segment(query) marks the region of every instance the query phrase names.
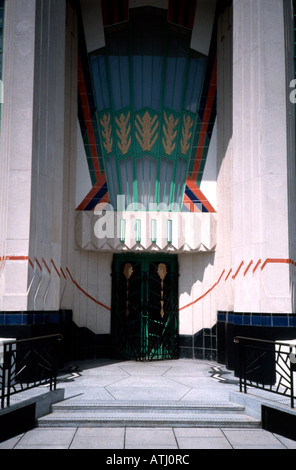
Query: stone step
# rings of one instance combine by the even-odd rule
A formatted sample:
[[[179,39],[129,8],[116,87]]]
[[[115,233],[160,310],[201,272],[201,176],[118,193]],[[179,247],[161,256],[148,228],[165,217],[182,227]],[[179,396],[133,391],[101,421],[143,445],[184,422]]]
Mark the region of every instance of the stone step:
[[[70,413],[55,412],[38,420],[38,427],[125,427],[129,426],[136,427],[220,427],[258,428],[262,427],[260,421],[254,418],[245,415],[229,414],[211,414],[187,415],[179,416],[163,414],[139,415],[112,415],[89,412],[84,412],[79,411]]]
[[[121,402],[72,402],[67,400],[61,403],[53,405],[52,409],[52,413],[43,417],[38,420],[38,427],[125,427],[129,426],[138,427],[224,427],[257,428],[261,427],[260,420],[245,415],[243,406],[226,403],[213,404],[184,402],[171,403],[155,403],[151,402],[147,403]]]
[[[95,412],[99,411],[102,413],[133,413],[148,414],[158,412],[172,413],[176,414],[209,413],[238,413],[243,414],[245,410],[244,406],[239,404],[225,403],[216,403],[194,402],[140,402],[112,401],[105,402],[85,401],[65,401],[53,405],[51,410],[55,412],[57,411],[70,412],[80,410],[86,411],[90,410]]]

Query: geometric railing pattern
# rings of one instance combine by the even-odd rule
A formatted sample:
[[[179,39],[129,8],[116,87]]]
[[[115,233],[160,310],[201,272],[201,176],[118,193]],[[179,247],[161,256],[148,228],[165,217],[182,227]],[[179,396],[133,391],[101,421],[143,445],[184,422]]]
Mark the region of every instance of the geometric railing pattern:
[[[56,334],[43,337],[14,341],[8,341],[3,343],[3,352],[0,357],[0,389],[1,407],[10,406],[10,397],[16,394],[42,385],[49,384],[52,391],[56,388],[56,379],[58,367],[58,359],[59,345],[63,335]]]
[[[238,356],[239,360],[238,367],[238,373],[240,381],[240,390],[247,394],[247,387],[256,388],[289,398],[291,408],[294,408],[294,401],[296,397],[295,391],[296,369],[296,357],[293,351],[293,345],[286,342],[277,342],[259,339],[239,337],[235,337],[234,341],[238,347]]]

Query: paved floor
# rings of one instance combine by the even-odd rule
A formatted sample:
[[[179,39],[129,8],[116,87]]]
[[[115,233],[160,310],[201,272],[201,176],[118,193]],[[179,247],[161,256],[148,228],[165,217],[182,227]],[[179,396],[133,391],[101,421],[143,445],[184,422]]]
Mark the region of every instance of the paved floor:
[[[179,450],[200,449],[296,449],[296,442],[260,429],[250,430],[241,429],[197,428],[57,428],[53,429],[45,428],[37,428],[0,444],[0,449],[119,449],[152,449],[156,450],[164,449]]]
[[[65,388],[65,399],[70,400],[120,400],[145,401],[160,400],[195,401],[213,403],[228,401],[229,392],[238,390],[237,379],[221,365],[208,361],[183,360],[142,363],[130,361],[122,362],[107,360],[71,363],[59,374],[58,388]],[[142,427],[88,428],[84,427],[66,428],[46,428],[38,427],[0,444],[0,449],[155,449],[187,450],[194,449],[296,449],[296,441],[259,429],[209,428],[150,428]],[[110,457],[114,458],[115,453],[110,453]]]

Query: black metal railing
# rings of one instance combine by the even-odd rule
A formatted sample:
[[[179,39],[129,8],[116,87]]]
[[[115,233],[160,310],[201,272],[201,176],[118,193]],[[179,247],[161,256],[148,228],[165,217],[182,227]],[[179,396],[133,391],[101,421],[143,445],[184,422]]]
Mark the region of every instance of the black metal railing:
[[[296,373],[296,356],[293,350],[296,347],[286,342],[277,342],[266,340],[236,336],[234,340],[238,348],[238,357],[237,372],[239,379],[239,386],[241,392],[247,393],[247,386],[263,390],[284,396],[290,399],[291,408],[294,408],[295,392],[294,384]]]
[[[51,390],[55,390],[58,367],[60,342],[63,338],[61,334],[55,334],[41,337],[12,341],[3,342],[2,359],[0,363],[0,390],[1,408],[10,406],[10,397],[15,394],[43,385],[49,385]]]

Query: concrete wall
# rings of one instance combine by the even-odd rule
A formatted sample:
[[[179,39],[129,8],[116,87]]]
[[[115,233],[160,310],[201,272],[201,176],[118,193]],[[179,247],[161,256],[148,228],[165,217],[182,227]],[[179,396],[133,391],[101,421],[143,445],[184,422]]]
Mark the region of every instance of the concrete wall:
[[[283,1],[279,0],[242,1],[238,0],[234,2],[233,17],[233,152],[232,175],[232,242],[233,266],[238,267],[243,260],[245,270],[251,261],[253,268],[260,259],[260,266],[255,276],[238,276],[234,291],[234,311],[291,312],[291,306],[289,265],[282,263],[273,263],[261,269],[266,259],[278,259],[285,260],[290,258],[289,244],[288,193],[287,175],[288,171],[286,97],[285,39]]]
[[[41,0],[37,2],[36,16],[35,45],[33,128],[31,190],[30,225],[30,237],[29,256],[32,261],[38,259],[42,269],[35,262],[29,271],[28,310],[59,310],[60,285],[59,278],[50,274],[53,269],[61,265],[63,214],[62,210],[63,196],[64,125],[65,103],[65,30],[66,18],[65,3],[58,0]]]
[[[217,246],[215,258],[215,271],[217,281],[223,273],[222,280],[211,295],[216,297],[216,310],[233,310],[233,290],[230,276],[227,278],[229,272],[233,265],[232,254],[232,240],[233,236],[232,231],[233,211],[232,202],[233,192],[232,188],[233,174],[232,164],[233,158],[233,104],[232,100],[233,84],[232,72],[233,52],[233,21],[232,9],[231,5],[218,19],[217,46],[217,55],[218,59],[217,66],[217,190]]]
[[[35,24],[36,0],[12,0],[5,3],[4,53],[3,62],[3,79],[5,98],[2,108],[1,125],[0,163],[1,167],[0,176],[0,244],[2,261],[1,266],[0,295],[0,310],[26,309],[27,305],[28,270],[28,263],[30,231],[31,185],[33,134],[34,81],[35,45]]]
[[[230,6],[220,18],[218,24],[218,108],[217,131],[217,244],[215,263],[216,279],[220,280],[211,293],[216,299],[216,309],[237,312],[290,313],[294,312],[295,260],[295,209],[295,165],[294,120],[287,95],[289,81],[286,66],[293,58],[287,52],[285,42],[287,38],[284,19],[283,1],[238,1],[233,2],[233,12]]]
[[[66,13],[66,2],[58,0],[12,0],[6,3],[3,78],[5,93],[5,100],[2,110],[1,135],[1,258],[1,275],[0,308],[4,311],[35,310],[58,310],[60,306],[60,279],[52,274],[61,267],[62,245],[64,174],[63,162],[64,156],[65,37]]]

